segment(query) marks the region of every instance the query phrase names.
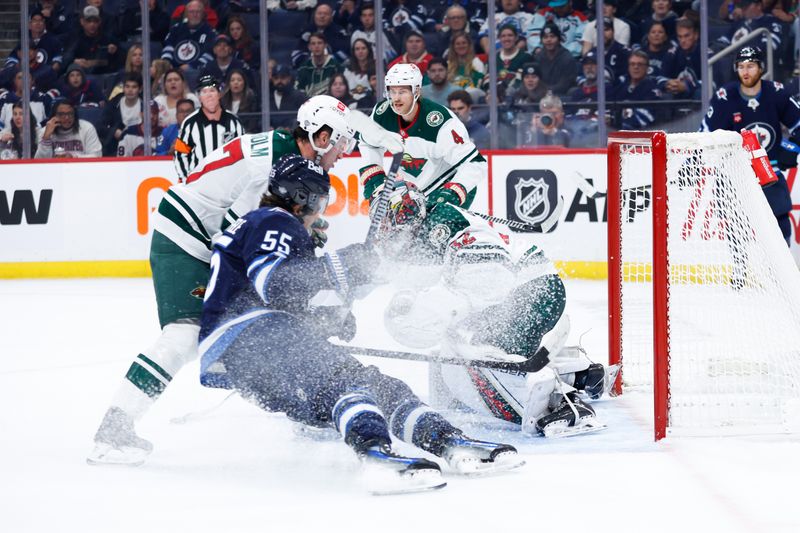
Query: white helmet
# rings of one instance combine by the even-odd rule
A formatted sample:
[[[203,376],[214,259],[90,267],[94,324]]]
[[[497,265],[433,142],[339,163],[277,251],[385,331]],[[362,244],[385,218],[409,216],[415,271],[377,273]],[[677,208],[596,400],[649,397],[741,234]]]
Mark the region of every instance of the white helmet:
[[[421,90],[423,77],[419,68],[414,63],[398,63],[389,69],[385,77],[384,92],[385,98],[389,99],[389,87],[394,86],[411,86],[415,102],[419,98]]]
[[[334,97],[326,95],[317,95],[308,100],[298,109],[297,118],[300,127],[309,134],[309,142],[320,158],[338,144],[341,144],[345,153],[351,152],[355,145],[355,130],[347,123],[350,110],[346,105]],[[319,131],[325,125],[332,129],[330,144],[326,147],[319,147],[314,144],[313,135]]]

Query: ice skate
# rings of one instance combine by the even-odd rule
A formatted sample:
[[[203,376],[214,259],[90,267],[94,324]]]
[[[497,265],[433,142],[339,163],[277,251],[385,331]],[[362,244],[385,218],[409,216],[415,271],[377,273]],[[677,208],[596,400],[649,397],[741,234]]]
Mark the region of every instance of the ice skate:
[[[402,456],[394,452],[389,443],[383,442],[365,446],[363,450],[358,452],[365,466],[364,476],[371,495],[389,495],[422,492],[444,488],[447,483],[442,479],[440,466],[432,461],[422,458]]]
[[[608,426],[596,420],[594,409],[580,399],[575,390],[564,395],[561,403],[548,414],[538,419],[536,426],[537,431],[546,437],[553,438],[566,437],[603,430]]]
[[[95,447],[87,458],[87,463],[91,465],[118,465],[139,466],[152,451],[153,444],[135,434],[133,418],[122,410],[116,407],[112,407],[107,411],[101,424],[95,436]]]
[[[516,449],[510,445],[471,439],[462,434],[455,434],[445,438],[441,455],[455,472],[466,475],[478,475],[502,472],[521,467],[526,463],[518,454]]]

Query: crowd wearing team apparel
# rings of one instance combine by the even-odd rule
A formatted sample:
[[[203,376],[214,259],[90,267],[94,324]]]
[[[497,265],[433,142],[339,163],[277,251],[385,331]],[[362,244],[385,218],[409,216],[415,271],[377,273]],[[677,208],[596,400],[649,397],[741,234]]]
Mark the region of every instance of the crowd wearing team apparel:
[[[309,96],[331,94],[352,108],[368,111],[384,97],[376,92],[375,57],[380,39],[386,69],[397,63],[415,63],[423,73],[423,96],[450,108],[478,133],[477,145],[487,149],[491,130],[497,130],[500,147],[552,145],[577,146],[596,143],[600,119],[611,129],[644,129],[666,124],[698,110],[702,90],[698,2],[671,0],[606,0],[601,21],[595,20],[595,4],[588,0],[500,0],[496,7],[496,43],[489,43],[486,3],[469,0],[387,0],[380,15],[369,0],[268,0],[270,65],[260,65],[258,1],[252,0],[148,0],[151,64],[143,65],[140,2],[126,0],[41,0],[31,5],[29,21],[33,153],[38,157],[96,157],[96,144],[84,145],[83,139],[98,139],[104,156],[130,156],[144,154],[142,123],[145,110],[154,116],[152,154],[180,154],[190,146],[180,135],[179,106],[215,121],[201,110],[199,79],[213,79],[225,119],[223,137],[277,127],[292,129],[296,111]],[[718,0],[710,2],[709,44],[716,51],[762,27],[770,32],[754,43],[773,50],[776,66],[773,80],[787,80],[795,70],[793,25],[797,4],[789,0]],[[0,157],[11,158],[21,155],[21,112],[14,107],[22,98],[19,44],[8,56],[0,72]],[[489,123],[489,53],[497,54],[497,124]],[[717,87],[735,78],[730,59],[715,65],[713,76]],[[271,124],[261,125],[261,77],[267,75]],[[76,115],[68,129],[61,126],[55,103],[68,102]],[[606,117],[597,117],[597,91],[602,81],[607,101]],[[604,40],[605,72],[597,72],[598,27]],[[41,149],[58,136],[73,138],[56,151]],[[150,86],[152,102],[142,101],[143,84]]]

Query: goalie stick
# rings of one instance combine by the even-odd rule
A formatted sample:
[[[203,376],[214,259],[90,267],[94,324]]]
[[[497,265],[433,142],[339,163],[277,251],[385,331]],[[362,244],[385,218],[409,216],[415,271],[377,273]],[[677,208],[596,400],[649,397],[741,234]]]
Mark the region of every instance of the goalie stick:
[[[479,359],[467,359],[459,357],[449,357],[431,353],[431,354],[380,349],[339,345],[350,349],[351,355],[358,355],[385,358],[389,358],[415,361],[487,368],[516,373],[536,372],[546,366],[549,361],[549,353],[545,348],[540,348],[535,355],[522,362],[515,362]]]

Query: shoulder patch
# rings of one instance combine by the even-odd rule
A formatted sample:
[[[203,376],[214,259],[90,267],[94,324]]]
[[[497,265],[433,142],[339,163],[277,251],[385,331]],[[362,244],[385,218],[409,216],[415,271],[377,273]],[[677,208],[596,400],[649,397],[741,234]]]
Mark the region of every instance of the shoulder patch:
[[[389,101],[388,100],[384,100],[377,108],[376,110],[376,114],[379,115],[383,114],[387,109],[389,105]]]
[[[726,100],[727,102],[727,92],[725,88],[720,88],[717,92],[717,97],[722,100]]]
[[[783,84],[779,82],[773,81],[773,84],[777,92],[778,91],[782,90],[784,87],[784,85]]]
[[[428,239],[431,244],[436,247],[440,247],[442,245],[450,238],[451,234],[451,230],[449,226],[445,224],[438,224],[432,228],[428,234]]]
[[[429,126],[434,127],[441,125],[444,121],[444,117],[442,113],[438,111],[432,111],[427,114],[426,118],[426,122]]]

